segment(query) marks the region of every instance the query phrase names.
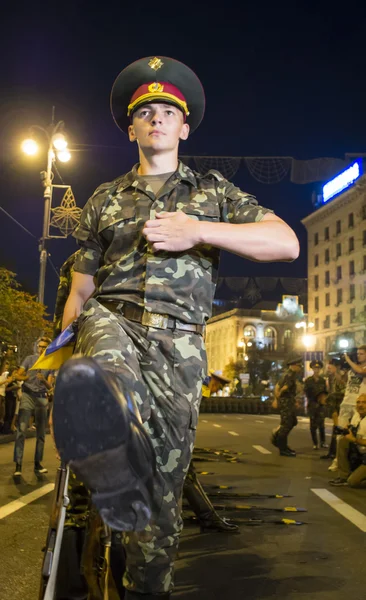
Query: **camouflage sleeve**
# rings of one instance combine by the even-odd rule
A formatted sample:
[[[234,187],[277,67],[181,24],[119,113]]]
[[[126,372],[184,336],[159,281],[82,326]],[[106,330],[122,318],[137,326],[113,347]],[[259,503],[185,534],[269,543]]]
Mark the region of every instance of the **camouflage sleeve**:
[[[53,322],[53,338],[57,337],[61,332],[62,328],[62,319],[65,305],[71,289],[73,268],[76,258],[80,251],[77,251],[65,261],[60,270],[60,278],[56,298]]]
[[[75,262],[74,271],[94,276],[99,268],[102,254],[102,250],[98,235],[98,225],[99,217],[96,209],[94,200],[98,190],[88,201],[83,209],[79,224],[72,235],[75,237],[81,247]]]
[[[220,208],[221,208],[222,221],[238,224],[260,222],[267,213],[273,213],[273,211],[258,205],[256,198],[252,195],[244,192],[221,176],[221,181],[217,173],[216,177],[219,181],[218,190],[222,199]]]

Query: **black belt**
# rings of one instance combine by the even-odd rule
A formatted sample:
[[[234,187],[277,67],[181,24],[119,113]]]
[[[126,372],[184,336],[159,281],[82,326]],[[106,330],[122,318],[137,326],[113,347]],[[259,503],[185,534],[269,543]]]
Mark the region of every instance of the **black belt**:
[[[135,304],[116,301],[107,299],[102,301],[99,298],[98,301],[112,312],[119,314],[129,320],[140,323],[145,326],[160,329],[175,329],[203,334],[205,330],[205,325],[185,323],[179,320],[166,314],[163,314],[150,312],[143,308]]]

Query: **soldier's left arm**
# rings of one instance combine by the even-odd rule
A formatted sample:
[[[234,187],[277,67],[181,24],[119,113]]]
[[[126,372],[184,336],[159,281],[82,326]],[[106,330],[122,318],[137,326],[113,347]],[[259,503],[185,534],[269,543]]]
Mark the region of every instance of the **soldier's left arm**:
[[[216,195],[220,200],[221,221],[213,222],[202,220],[193,220],[183,212],[157,214],[155,220],[146,221],[143,233],[147,240],[152,243],[153,250],[178,251],[186,250],[198,244],[207,244],[233,253],[253,261],[293,261],[299,256],[299,243],[294,231],[280,218],[271,211],[260,206],[254,197],[243,192],[222,178],[215,186]],[[213,196],[213,201],[218,199]]]
[[[223,222],[218,223],[200,222],[200,243],[205,243],[236,254],[253,261],[293,261],[299,256],[299,244],[295,233],[284,221],[270,210],[258,205],[255,197],[242,191],[227,180],[223,178],[217,185],[217,191],[220,196],[220,211]]]

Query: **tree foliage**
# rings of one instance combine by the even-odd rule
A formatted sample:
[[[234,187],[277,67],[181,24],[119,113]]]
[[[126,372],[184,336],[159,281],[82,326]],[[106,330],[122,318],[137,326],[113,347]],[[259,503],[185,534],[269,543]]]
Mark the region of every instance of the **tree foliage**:
[[[36,297],[21,289],[20,285],[16,280],[16,274],[4,268],[0,267],[0,341],[9,344],[17,346],[18,350],[18,358],[19,362],[34,351],[34,342],[42,335],[50,336],[52,329],[52,325],[46,318],[47,316],[45,306],[37,302]]]

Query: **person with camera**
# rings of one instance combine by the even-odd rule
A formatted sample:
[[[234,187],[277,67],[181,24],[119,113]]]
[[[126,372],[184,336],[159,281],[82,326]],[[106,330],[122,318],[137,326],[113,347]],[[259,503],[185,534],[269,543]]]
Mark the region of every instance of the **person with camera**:
[[[323,375],[321,375],[321,371],[323,368],[323,361],[311,360],[310,367],[313,371],[313,375],[305,379],[304,390],[307,400],[307,408],[310,419],[310,431],[313,443],[313,449],[317,450],[320,444],[321,448],[326,448],[327,446],[325,442],[325,401],[327,396],[326,381]],[[320,439],[318,442],[318,429]]]
[[[337,427],[336,430],[341,437],[338,441],[337,447],[338,477],[330,481],[330,485],[335,486],[366,487],[366,394],[361,394],[356,401],[356,411],[352,418],[350,425],[346,428]]]
[[[53,378],[53,372],[45,370],[30,370],[51,341],[49,338],[42,337],[38,342],[37,347],[37,353],[27,356],[15,376],[16,381],[23,381],[22,393],[20,403],[16,437],[14,449],[14,461],[16,464],[14,477],[21,477],[23,455],[24,451],[25,433],[28,427],[33,412],[35,416],[36,438],[37,436],[34,460],[34,470],[36,474],[42,474],[47,473],[47,469],[41,465],[41,461],[43,457],[47,419],[48,397],[48,391],[52,388]]]
[[[356,407],[356,401],[360,394],[366,392],[366,345],[362,345],[357,350],[357,363],[351,360],[347,353],[343,355],[350,368],[348,375],[347,380],[344,398],[340,406],[339,419],[339,427],[346,427],[355,413]],[[361,389],[361,387],[365,387],[365,389]]]

